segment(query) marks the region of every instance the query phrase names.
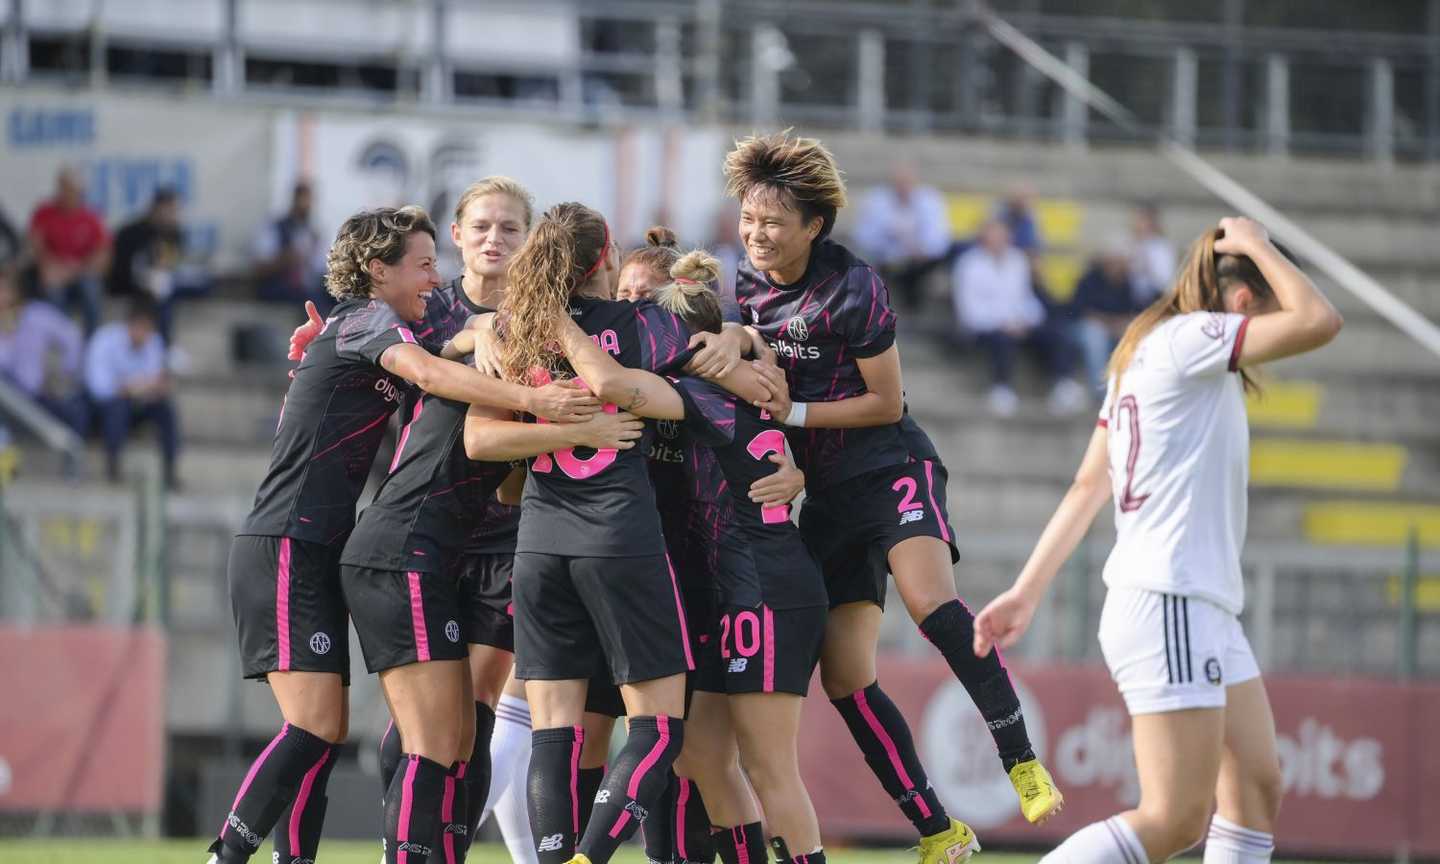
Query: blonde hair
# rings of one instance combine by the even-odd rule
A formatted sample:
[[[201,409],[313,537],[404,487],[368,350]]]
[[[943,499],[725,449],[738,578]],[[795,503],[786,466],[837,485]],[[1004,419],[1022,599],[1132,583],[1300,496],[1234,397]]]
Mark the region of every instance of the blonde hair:
[[[817,239],[826,238],[833,228],[838,210],[847,204],[846,189],[842,173],[830,151],[817,139],[790,136],[788,130],[765,136],[753,136],[738,140],[724,162],[727,194],[742,201],[754,191],[776,195],[783,206],[798,211],[807,224],[815,218],[822,218],[823,224]]]
[[[683,255],[670,269],[671,282],[655,290],[653,299],[656,304],[682,318],[692,331],[719,332],[723,322],[718,289],[721,267],[717,258],[705,250],[695,250]]]
[[[456,204],[454,222],[461,223],[466,208],[478,198],[494,194],[507,195],[519,203],[523,211],[524,227],[528,232],[533,220],[533,195],[521,184],[512,178],[501,175],[491,175],[473,183],[463,191]]]
[[[500,364],[507,380],[529,384],[532,370],[545,369],[556,375],[565,367],[557,339],[559,325],[569,314],[569,300],[599,269],[610,245],[608,227],[599,213],[577,202],[565,202],[546,210],[509,265],[509,284],[498,313],[504,330]]]
[[[666,278],[670,271],[681,255],[677,237],[673,230],[664,226],[653,226],[645,232],[646,245],[634,249],[626,256],[621,265],[622,270],[632,264],[638,264],[650,270],[660,279]]]
[[[338,300],[370,297],[374,288],[368,266],[369,261],[377,259],[389,265],[397,264],[404,256],[409,235],[424,232],[434,239],[436,230],[428,214],[418,206],[411,205],[399,208],[384,207],[355,213],[343,223],[328,253],[325,282],[328,293]]]
[[[1130,323],[1113,352],[1106,369],[1107,379],[1113,378],[1116,393],[1124,373],[1129,366],[1141,341],[1158,326],[1174,316],[1197,312],[1225,312],[1224,293],[1232,287],[1247,286],[1259,298],[1273,297],[1273,291],[1255,263],[1249,257],[1215,253],[1214,244],[1223,235],[1220,229],[1209,229],[1193,242],[1171,287]],[[1244,386],[1248,392],[1258,392],[1259,386],[1249,372],[1240,370]],[[1291,257],[1287,250],[1280,249],[1287,258]]]

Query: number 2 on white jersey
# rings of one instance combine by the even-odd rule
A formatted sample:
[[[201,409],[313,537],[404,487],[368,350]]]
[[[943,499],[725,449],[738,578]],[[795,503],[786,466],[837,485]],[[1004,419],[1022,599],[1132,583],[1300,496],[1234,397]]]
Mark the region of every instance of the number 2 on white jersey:
[[[1135,395],[1126,395],[1119,400],[1116,406],[1115,416],[1118,423],[1124,411],[1129,410],[1129,440],[1125,471],[1125,482],[1119,503],[1121,512],[1129,513],[1138,510],[1149,497],[1148,493],[1137,496],[1134,492],[1135,472],[1140,453],[1142,438],[1139,407]]]

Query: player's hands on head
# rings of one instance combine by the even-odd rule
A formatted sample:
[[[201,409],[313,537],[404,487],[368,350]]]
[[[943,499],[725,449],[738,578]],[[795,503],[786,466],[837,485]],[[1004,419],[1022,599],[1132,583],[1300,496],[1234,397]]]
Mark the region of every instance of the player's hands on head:
[[[526,410],[537,417],[554,422],[578,422],[602,411],[602,404],[584,385],[573,380],[551,382],[528,393]]]
[[[304,353],[308,346],[319,334],[323,328],[324,321],[313,301],[307,300],[304,305],[307,316],[307,321],[296,328],[291,335],[287,359],[296,362],[302,359]]]
[[[767,460],[779,466],[775,472],[752,483],[749,490],[749,498],[753,502],[768,506],[789,504],[804,489],[805,475],[795,464],[788,453],[771,453]]]
[[[721,378],[730,373],[738,366],[745,348],[749,346],[750,338],[743,328],[731,327],[720,333],[704,332],[694,333],[689,342],[689,347],[697,350],[687,367],[691,373],[709,379]]]
[[[783,423],[788,419],[792,404],[785,373],[772,363],[757,360],[751,362],[762,382],[771,392],[771,398],[765,401],[757,402],[757,406],[768,412],[776,419]]]
[[[592,415],[580,422],[570,424],[569,428],[574,436],[574,446],[581,446],[599,449],[627,450],[633,448],[643,434],[643,420],[635,415],[622,411],[611,414],[603,412]]]
[[[996,647],[1007,649],[1013,646],[1028,629],[1036,610],[1036,601],[1012,587],[989,602],[975,618],[974,629],[973,650],[977,657],[985,657]]]
[[[1267,229],[1258,222],[1244,217],[1227,217],[1221,219],[1218,226],[1223,235],[1215,241],[1214,247],[1215,253],[1247,256],[1271,244]]]

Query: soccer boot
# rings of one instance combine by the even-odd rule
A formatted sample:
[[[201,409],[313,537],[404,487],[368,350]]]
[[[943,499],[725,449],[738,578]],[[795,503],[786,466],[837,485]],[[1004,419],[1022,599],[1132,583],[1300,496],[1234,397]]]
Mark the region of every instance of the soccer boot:
[[[919,845],[920,857],[919,864],[962,864],[981,848],[973,831],[964,823],[951,817],[949,829],[939,833],[922,838]]]
[[[1009,771],[1009,778],[1019,798],[1023,815],[1030,823],[1041,824],[1063,808],[1064,798],[1046,768],[1035,758],[1015,764]]]

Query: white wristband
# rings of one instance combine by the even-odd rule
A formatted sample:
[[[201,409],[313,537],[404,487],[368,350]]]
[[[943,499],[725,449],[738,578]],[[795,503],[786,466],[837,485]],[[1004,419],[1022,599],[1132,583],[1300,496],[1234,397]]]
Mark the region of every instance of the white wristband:
[[[790,410],[784,422],[787,425],[797,427],[804,427],[806,418],[808,405],[802,402],[792,402]]]

